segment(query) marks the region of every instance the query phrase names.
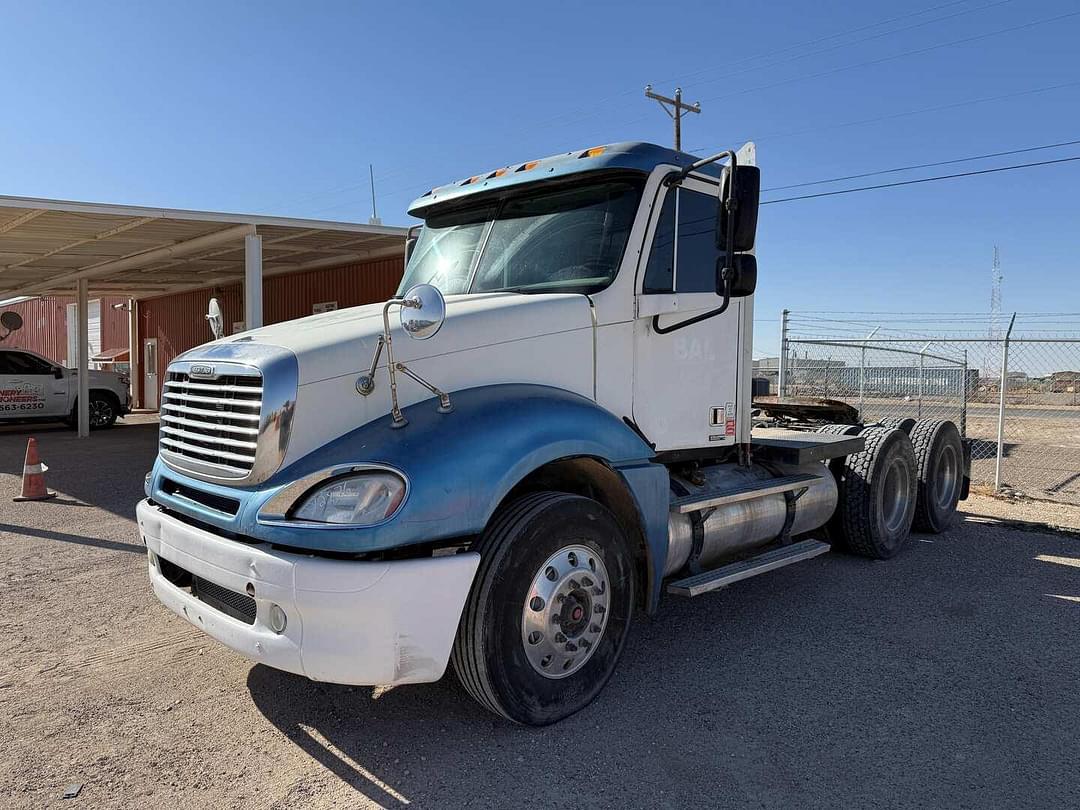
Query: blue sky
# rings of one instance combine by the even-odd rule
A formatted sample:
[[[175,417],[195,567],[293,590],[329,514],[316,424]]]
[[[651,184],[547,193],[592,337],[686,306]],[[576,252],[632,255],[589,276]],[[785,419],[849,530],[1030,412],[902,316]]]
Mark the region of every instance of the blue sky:
[[[69,2],[6,3],[0,33],[0,194],[8,194],[367,221],[370,211],[366,166],[374,163],[380,213],[386,223],[405,223],[408,201],[434,185],[516,161],[605,142],[636,139],[670,143],[670,121],[641,91],[646,83],[702,101],[703,113],[686,120],[683,146],[705,152],[755,139],[766,187],[1080,138],[1080,15],[985,37],[981,36],[1080,11],[1068,0],[914,0],[886,3],[777,0],[760,4],[702,2],[646,3],[626,1],[589,3]],[[992,248],[999,244],[1005,276],[1004,310],[1063,312],[1080,310],[1080,167],[1080,163],[764,207],[760,224],[758,316],[767,324],[785,306],[794,310],[987,311]],[[864,181],[877,182],[1078,154],[1076,146]]]

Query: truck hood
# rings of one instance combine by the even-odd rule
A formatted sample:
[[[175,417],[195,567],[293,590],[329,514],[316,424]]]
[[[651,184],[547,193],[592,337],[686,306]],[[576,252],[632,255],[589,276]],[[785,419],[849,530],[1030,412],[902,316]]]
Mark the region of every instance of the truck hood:
[[[440,330],[426,341],[415,340],[402,331],[397,310],[390,311],[391,336],[395,361],[407,363],[409,369],[447,393],[499,383],[529,383],[554,387],[595,398],[595,338],[591,302],[581,294],[544,294],[495,293],[446,297],[446,318]],[[392,410],[385,350],[375,373],[375,388],[367,395],[358,394],[356,384],[359,375],[368,371],[383,327],[381,303],[322,314],[260,328],[193,349],[176,359],[190,361],[226,354],[241,361],[249,350],[256,365],[267,347],[279,347],[295,355],[298,387],[285,458],[284,467],[364,424],[387,415]],[[432,397],[430,391],[399,373],[397,388],[401,408]]]
[[[395,361],[409,362],[450,355],[496,344],[505,344],[545,335],[592,328],[592,319],[589,300],[581,294],[547,294],[491,293],[447,296],[446,301],[446,319],[438,333],[424,342],[413,339],[401,330],[397,309],[393,308],[389,315]],[[344,376],[356,376],[369,368],[383,325],[382,302],[307,317],[260,328],[207,344],[212,345],[240,342],[277,346],[291,351],[298,360],[300,386]],[[431,381],[452,391],[456,387],[443,380]],[[184,354],[184,359],[198,357],[199,348]],[[387,354],[383,351],[379,367],[385,370]]]

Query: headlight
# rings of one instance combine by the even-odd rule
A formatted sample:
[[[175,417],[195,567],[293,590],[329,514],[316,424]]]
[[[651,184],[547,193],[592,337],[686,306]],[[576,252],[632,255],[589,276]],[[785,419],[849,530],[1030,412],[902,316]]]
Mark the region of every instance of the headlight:
[[[404,480],[393,473],[374,471],[334,479],[320,486],[304,497],[291,516],[295,520],[337,524],[360,525],[373,525],[391,517],[402,503],[406,488]]]

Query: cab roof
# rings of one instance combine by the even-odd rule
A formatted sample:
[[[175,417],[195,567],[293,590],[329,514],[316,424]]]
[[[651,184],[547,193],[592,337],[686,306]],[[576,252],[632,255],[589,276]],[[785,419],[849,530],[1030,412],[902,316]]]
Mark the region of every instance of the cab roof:
[[[450,201],[485,192],[502,189],[550,178],[597,171],[619,169],[649,172],[659,165],[687,166],[699,159],[697,156],[646,142],[622,142],[562,153],[486,171],[433,189],[414,201],[409,208],[409,215],[423,219],[430,209]],[[719,164],[711,164],[699,170],[704,174],[719,178]]]

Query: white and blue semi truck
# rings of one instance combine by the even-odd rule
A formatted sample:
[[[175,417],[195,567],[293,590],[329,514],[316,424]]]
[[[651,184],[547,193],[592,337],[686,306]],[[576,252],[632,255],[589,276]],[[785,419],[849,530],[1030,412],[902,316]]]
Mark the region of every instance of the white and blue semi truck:
[[[899,553],[912,530],[942,531],[966,492],[968,463],[958,429],[948,420],[828,427],[822,432],[760,429],[751,413],[753,304],[759,175],[753,146],[703,159],[645,143],[624,143],[572,152],[490,171],[430,191],[409,209],[424,225],[406,244],[407,265],[398,296],[382,303],[322,314],[215,340],[182,355],[168,367],[162,400],[159,454],[136,512],[155,594],[171,610],[250,660],[328,683],[394,685],[436,681],[451,663],[463,685],[485,708],[513,721],[539,725],[557,721],[588,705],[612,676],[636,612],[657,612],[662,597],[692,597],[835,549],[880,560]]]

